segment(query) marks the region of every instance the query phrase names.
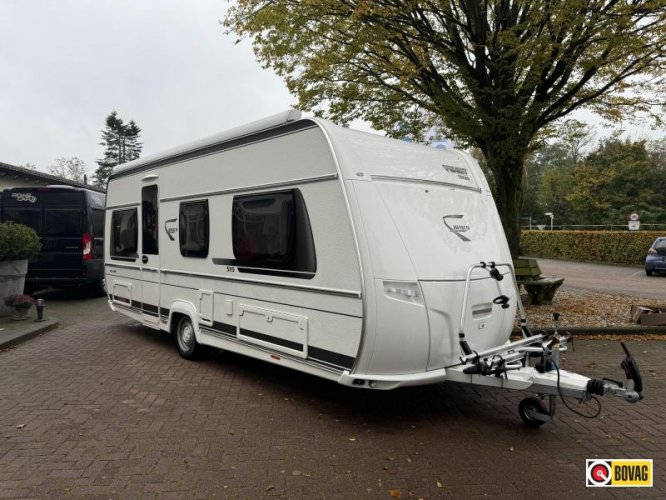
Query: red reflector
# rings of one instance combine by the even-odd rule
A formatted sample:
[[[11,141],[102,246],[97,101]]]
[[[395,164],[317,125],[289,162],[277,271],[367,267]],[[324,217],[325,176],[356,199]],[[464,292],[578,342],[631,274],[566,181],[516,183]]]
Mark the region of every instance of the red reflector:
[[[83,260],[92,260],[92,236],[88,233],[83,233],[82,241],[83,251]]]

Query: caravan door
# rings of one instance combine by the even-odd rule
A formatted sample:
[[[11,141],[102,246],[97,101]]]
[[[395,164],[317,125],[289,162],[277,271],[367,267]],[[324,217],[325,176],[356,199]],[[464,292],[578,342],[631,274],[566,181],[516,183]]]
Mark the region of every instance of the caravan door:
[[[142,317],[147,323],[159,324],[160,286],[160,266],[158,224],[159,199],[158,194],[159,190],[157,185],[150,185],[142,188],[141,199],[141,238],[142,242],[140,262],[142,285]]]

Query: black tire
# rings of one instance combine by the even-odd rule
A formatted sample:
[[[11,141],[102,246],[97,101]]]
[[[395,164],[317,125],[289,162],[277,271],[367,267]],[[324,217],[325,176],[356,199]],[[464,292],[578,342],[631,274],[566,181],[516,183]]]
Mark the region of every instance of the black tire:
[[[653,271],[651,270],[646,269],[645,272],[647,276],[653,276]]]
[[[200,354],[200,346],[196,340],[194,328],[192,321],[188,316],[182,316],[178,321],[176,328],[175,337],[176,344],[180,355],[186,359],[194,359]]]
[[[531,428],[537,428],[544,424],[544,420],[534,418],[535,414],[547,415],[549,414],[541,400],[533,397],[529,397],[522,400],[519,405],[519,414],[525,425]]]

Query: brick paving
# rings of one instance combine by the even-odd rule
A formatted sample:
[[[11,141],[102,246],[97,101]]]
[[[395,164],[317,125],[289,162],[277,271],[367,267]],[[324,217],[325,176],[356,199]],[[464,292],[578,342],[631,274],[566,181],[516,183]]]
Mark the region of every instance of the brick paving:
[[[447,384],[385,392],[357,390],[229,353],[212,352],[196,363],[182,360],[168,335],[136,325],[109,310],[103,298],[76,297],[68,302],[57,296],[47,297],[47,310],[61,319],[61,328],[0,353],[0,498],[371,498],[582,498],[666,497],[666,381],[664,365],[666,342],[635,342],[631,344],[644,372],[646,400],[634,406],[606,397],[602,418],[588,421],[558,405],[558,421],[534,431],[523,426],[516,412],[522,393]],[[585,458],[654,458],[655,487],[651,489],[585,489],[584,480]],[[617,342],[578,340],[575,353],[568,354],[568,367],[589,375],[620,377],[621,350]]]

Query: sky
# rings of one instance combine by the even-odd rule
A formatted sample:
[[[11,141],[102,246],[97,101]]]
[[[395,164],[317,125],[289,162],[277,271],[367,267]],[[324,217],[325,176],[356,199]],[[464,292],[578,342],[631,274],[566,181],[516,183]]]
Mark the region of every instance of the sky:
[[[226,35],[219,23],[229,3],[224,0],[0,0],[0,162],[16,165],[33,164],[43,172],[60,157],[79,157],[85,162],[90,176],[97,167],[95,161],[103,157],[103,147],[99,145],[105,118],[114,109],[124,121],[134,120],[142,129],[143,155],[155,153],[283,111],[295,105],[296,99],[289,94],[282,80],[269,69],[261,69],[247,40],[236,45],[236,36]],[[627,135],[633,139],[663,135],[663,131],[626,125]],[[355,122],[352,127],[370,130],[365,123]],[[588,113],[583,119],[594,121]]]
[[[94,161],[103,157],[103,147],[99,145],[105,118],[113,109],[126,121],[133,119],[142,129],[143,155],[154,153],[283,111],[296,104],[281,79],[258,65],[248,41],[236,45],[234,36],[225,34],[220,23],[228,4],[225,0],[0,0],[0,162],[16,165],[31,163],[43,171],[57,158],[77,156],[84,160],[90,174],[98,167]]]

